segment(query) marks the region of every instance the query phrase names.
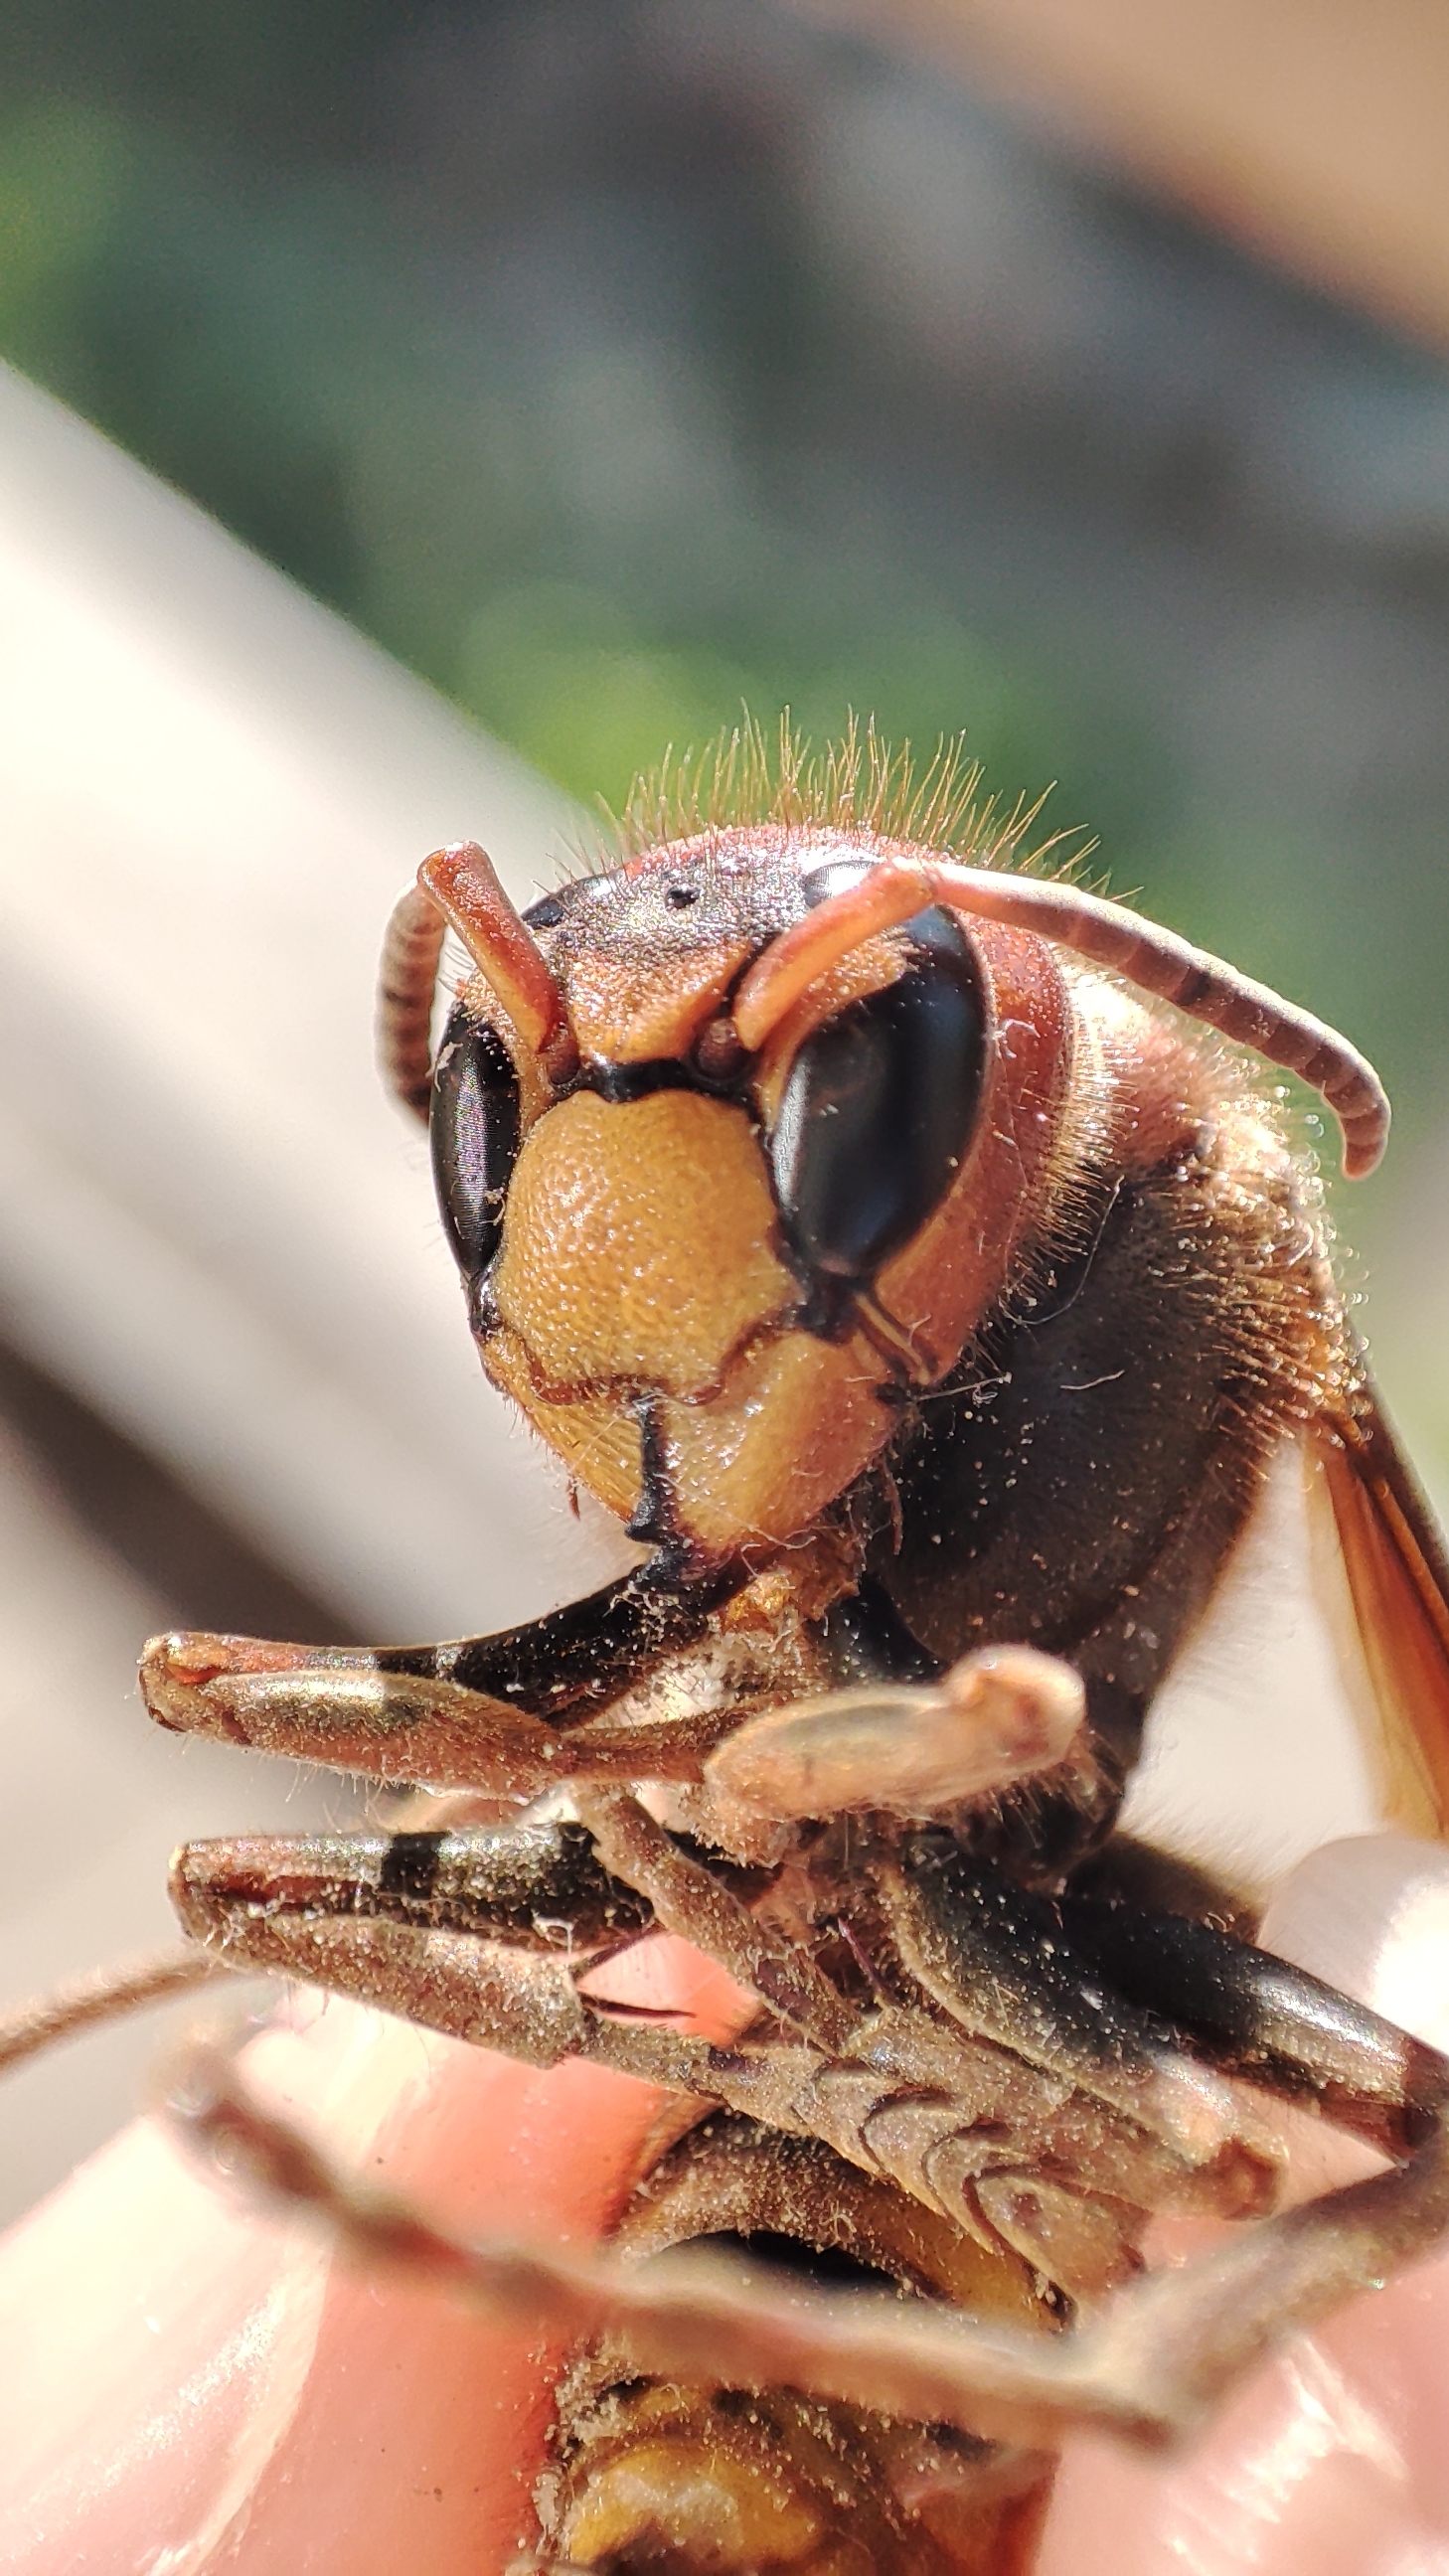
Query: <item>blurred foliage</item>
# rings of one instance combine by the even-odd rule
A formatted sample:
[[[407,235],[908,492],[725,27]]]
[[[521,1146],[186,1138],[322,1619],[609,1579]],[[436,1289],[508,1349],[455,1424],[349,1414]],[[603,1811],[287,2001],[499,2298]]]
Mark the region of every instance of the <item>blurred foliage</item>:
[[[0,348],[582,796],[616,799],[665,744],[703,740],[747,704],[766,721],[787,704],[817,734],[868,707],[886,729],[924,741],[961,727],[1007,792],[1066,774],[1062,807],[1129,845],[1143,837],[1163,783],[1121,707],[980,635],[911,567],[882,568],[880,534],[771,493],[772,431],[808,403],[812,344],[839,329],[827,282],[802,273],[802,227],[774,162],[780,138],[729,131],[731,101],[696,100],[696,131],[663,170],[616,135],[602,142],[581,194],[603,201],[592,244],[573,236],[616,314],[541,311],[558,214],[557,168],[457,225],[410,168],[384,95],[411,50],[449,42],[449,13],[360,0],[306,9],[233,3],[219,8],[7,7],[12,107],[0,123]],[[487,9],[500,45],[533,13]],[[496,139],[497,99],[480,103],[480,152]]]

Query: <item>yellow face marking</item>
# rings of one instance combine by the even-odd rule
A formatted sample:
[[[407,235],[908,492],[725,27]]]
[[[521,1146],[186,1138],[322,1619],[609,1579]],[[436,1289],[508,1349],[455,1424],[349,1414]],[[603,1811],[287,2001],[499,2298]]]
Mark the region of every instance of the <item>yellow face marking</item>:
[[[760,1149],[743,1110],[688,1091],[660,1091],[621,1105],[577,1092],[540,1120],[524,1141],[511,1186],[494,1291],[499,1319],[526,1344],[540,1393],[550,1397],[624,1381],[696,1402],[720,1384],[745,1341],[797,1303],[799,1290],[776,1250],[777,1218]]]
[[[826,1343],[799,1330],[762,1342],[744,1356],[717,1399],[699,1407],[664,1401],[658,1411],[666,1472],[679,1527],[711,1552],[727,1553],[744,1539],[783,1543],[803,1529],[854,1479],[890,1436],[897,1416],[879,1394],[885,1372],[879,1356],[860,1334],[843,1343]]]
[[[493,1291],[497,1323],[484,1345],[488,1372],[522,1407],[579,1480],[625,1518],[638,1508],[642,1483],[640,1398],[652,1402],[676,1531],[710,1554],[727,1555],[748,1540],[785,1541],[810,1524],[890,1436],[895,1416],[881,1394],[883,1362],[863,1335],[830,1344],[789,1325],[800,1290],[777,1250],[777,1218],[759,1143],[743,1110],[689,1091],[660,1091],[620,1105],[580,1091],[551,1111],[528,1133],[514,1177]]]
[[[613,1390],[581,1391],[567,1400],[553,1402],[538,1393],[527,1349],[518,1336],[505,1329],[494,1333],[485,1343],[484,1358],[488,1376],[501,1391],[515,1400],[571,1475],[621,1520],[631,1521],[640,1505],[643,1483],[642,1431],[635,1407]]]

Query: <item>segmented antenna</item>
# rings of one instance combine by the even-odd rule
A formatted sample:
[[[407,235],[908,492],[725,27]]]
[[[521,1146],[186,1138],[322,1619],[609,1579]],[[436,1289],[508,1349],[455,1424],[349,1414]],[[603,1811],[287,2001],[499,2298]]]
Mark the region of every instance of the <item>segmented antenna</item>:
[[[1070,948],[1300,1077],[1318,1090],[1341,1124],[1345,1176],[1359,1179],[1376,1166],[1387,1142],[1391,1108],[1377,1073],[1360,1053],[1319,1019],[1165,929],[1069,882],[1029,878],[904,852],[884,860],[855,886],[826,901],[770,945],[749,969],[735,997],[733,1019],[743,1045],[755,1051],[808,984],[863,940],[932,904],[1027,930]]]
[[[445,917],[422,887],[413,882],[398,899],[387,926],[380,965],[376,1018],[376,1044],[379,1066],[388,1089],[410,1112],[427,1124],[432,1090],[432,1013],[439,966],[447,927]]]
[[[562,995],[536,942],[504,889],[491,860],[478,844],[466,841],[434,852],[423,862],[416,882],[398,899],[386,930],[380,972],[377,1017],[377,1052],[385,1082],[402,1103],[426,1123],[430,1111],[432,1083],[431,1025],[438,970],[447,929],[455,930],[524,1041],[538,1051],[564,1020]]]

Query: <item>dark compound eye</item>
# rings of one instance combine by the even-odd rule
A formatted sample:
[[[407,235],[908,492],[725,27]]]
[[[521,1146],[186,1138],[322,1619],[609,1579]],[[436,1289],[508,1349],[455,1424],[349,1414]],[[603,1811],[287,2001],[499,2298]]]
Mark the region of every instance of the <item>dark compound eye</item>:
[[[910,968],[894,985],[849,1005],[805,1040],[790,1071],[770,1149],[778,1204],[791,1245],[809,1268],[825,1278],[866,1283],[917,1234],[948,1189],[967,1148],[979,1105],[985,1062],[987,1008],[977,965],[967,939],[947,914],[932,907],[906,924],[914,953]]]
[[[451,1250],[466,1278],[476,1280],[494,1258],[501,1234],[504,1203],[518,1150],[520,1127],[519,1083],[507,1051],[493,1029],[473,1023],[461,1003],[450,1015],[435,1068],[430,1133],[437,1196]]]
[[[699,890],[694,887],[674,883],[666,889],[665,899],[670,909],[682,910],[692,907],[699,899]]]

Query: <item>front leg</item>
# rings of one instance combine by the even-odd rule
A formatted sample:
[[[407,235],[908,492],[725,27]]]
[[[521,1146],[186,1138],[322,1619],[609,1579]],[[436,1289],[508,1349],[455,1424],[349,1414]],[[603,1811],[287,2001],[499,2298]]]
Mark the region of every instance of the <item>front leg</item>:
[[[302,1837],[244,1837],[183,1846],[173,1863],[172,1896],[184,1930],[217,1964],[294,1978],[537,2066],[579,2055],[677,2090],[711,2093],[706,2044],[596,2005],[578,1990],[576,1970],[636,1939],[653,1922],[648,1904],[599,1865],[587,1833],[568,1822],[528,1819],[509,1825]]]
[[[875,1680],[762,1713],[743,1722],[704,1764],[709,1819],[725,1847],[750,1860],[777,1857],[794,1822],[855,1814],[944,1820],[1048,1774],[1057,1790],[1080,1787],[1093,1773],[1084,1684],[1072,1665],[1026,1646],[999,1646],[970,1652],[930,1683]]]
[[[185,1932],[220,1955],[244,1954],[288,1974],[305,1975],[298,1953],[299,1926],[339,1923],[346,1933],[365,1923],[393,1924],[421,1932],[444,1931],[523,1950],[587,1956],[638,1937],[653,1921],[648,1901],[602,1867],[585,1827],[546,1815],[528,1815],[508,1823],[386,1832],[343,1832],[301,1836],[244,1836],[183,1845],[172,1865],[172,1895]],[[274,1956],[261,1956],[262,1942],[274,1944]]]
[[[634,1799],[614,1792],[587,1801],[587,1824],[541,1813],[508,1823],[413,1831],[232,1838],[183,1846],[172,1865],[172,1895],[184,1932],[219,1964],[291,1977],[544,2066],[576,2054],[743,2109],[766,2107],[792,2127],[811,2130],[810,2093],[823,2068],[845,2057],[859,2037],[860,2015],[800,1949],[758,1923],[736,1897],[679,1849]],[[783,2039],[724,2054],[629,2018],[629,2008],[594,1999],[579,1976],[655,1927],[680,1933],[733,1977],[747,2018],[751,1993],[759,1999],[755,2018],[781,2024]],[[896,2088],[890,2077],[867,2084],[870,2099]]]
[[[140,1666],[143,1698],[161,1724],[364,1775],[382,1784],[454,1787],[528,1800],[565,1778],[649,1776],[696,1780],[704,1757],[745,1707],[818,1687],[822,1662],[813,1622],[850,1579],[838,1553],[820,1545],[749,1580],[742,1569],[704,1586],[676,1589],[650,1564],[592,1596],[516,1629],[442,1645],[392,1649],[324,1649],[206,1634],[172,1634],[152,1640]]]
[[[1184,2078],[1196,2118],[1189,2136],[1176,2092],[1152,2096],[1157,2131],[1082,2102],[1054,2070],[1044,2077],[1004,2050],[917,2007],[844,1994],[807,1948],[760,1917],[630,1797],[593,1792],[584,1801],[589,1829],[543,1816],[462,1830],[239,1840],[189,1846],[176,1859],[173,1888],[184,1929],[224,1964],[289,1975],[538,2064],[576,2054],[716,2102],[795,2135],[811,2136],[992,2244],[1020,2240],[1021,2210],[988,2211],[1000,2173],[1016,2177],[1040,2154],[1074,2177],[1072,2227],[1054,2201],[1054,2257],[1040,2266],[1070,2289],[1117,2272],[1126,2210],[1159,2204],[1239,2208],[1265,2181],[1241,2134],[1241,2107],[1206,2069]],[[585,1970],[653,1924],[681,1934],[732,1976],[748,2023],[750,1994],[759,1999],[754,2026],[727,2050],[705,2048],[594,1996]]]

